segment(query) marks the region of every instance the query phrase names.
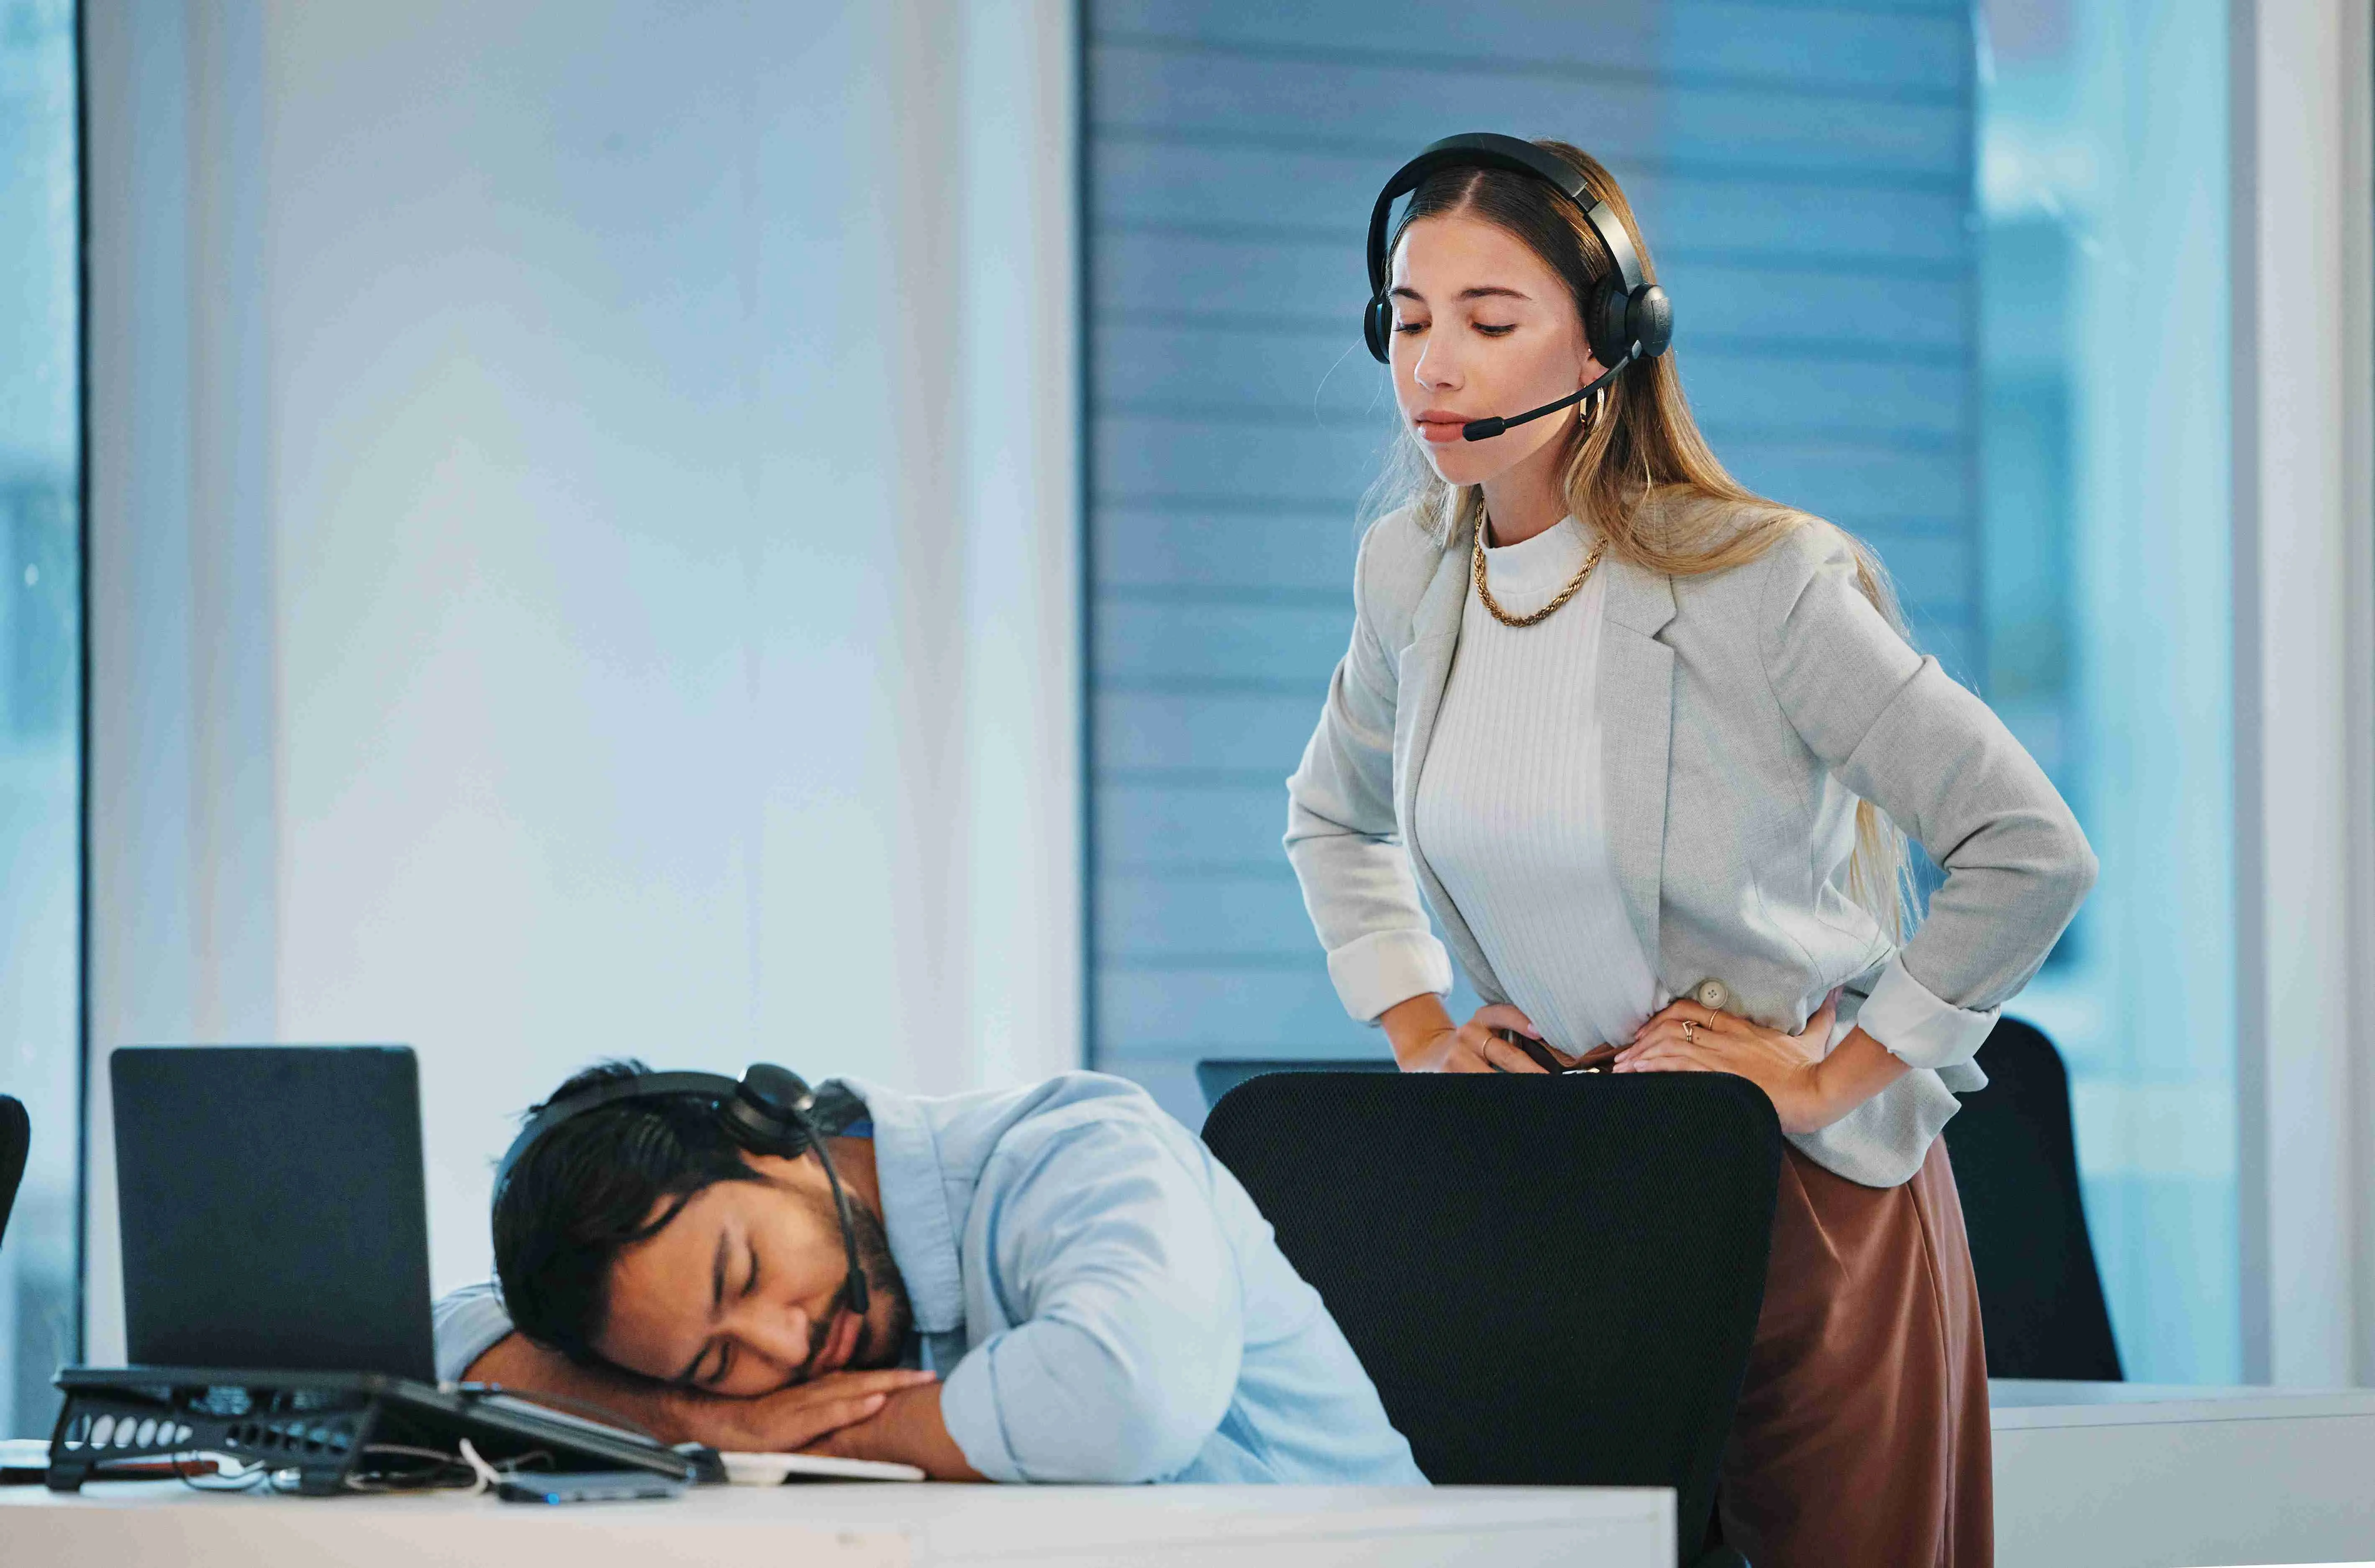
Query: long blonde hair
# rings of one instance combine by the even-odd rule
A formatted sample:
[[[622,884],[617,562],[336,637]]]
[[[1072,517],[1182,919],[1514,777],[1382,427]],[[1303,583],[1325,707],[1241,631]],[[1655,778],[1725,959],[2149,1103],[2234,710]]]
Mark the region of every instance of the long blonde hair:
[[[1611,383],[1595,413],[1571,421],[1564,439],[1561,489],[1569,513],[1598,528],[1611,555],[1650,572],[1679,577],[1712,573],[1753,562],[1796,529],[1828,529],[1851,550],[1858,587],[1899,635],[1910,640],[1886,570],[1873,551],[1844,529],[1759,497],[1730,476],[1696,424],[1671,350],[1657,359],[1636,361]],[[1566,282],[1579,313],[1615,267],[1605,245],[1577,206],[1539,179],[1494,168],[1453,167],[1427,178],[1414,192],[1388,253],[1416,220],[1458,213],[1491,222],[1521,241]],[[1401,428],[1363,508],[1364,521],[1406,507],[1412,522],[1447,545],[1483,523],[1482,488],[1450,486],[1435,472],[1412,433]],[[1894,940],[1904,940],[1916,915],[1908,842],[1884,811],[1859,798],[1847,891]],[[1570,144],[1543,138],[1533,144],[1577,169],[1591,198],[1605,202],[1625,226],[1649,282],[1655,267],[1625,195],[1603,165]]]

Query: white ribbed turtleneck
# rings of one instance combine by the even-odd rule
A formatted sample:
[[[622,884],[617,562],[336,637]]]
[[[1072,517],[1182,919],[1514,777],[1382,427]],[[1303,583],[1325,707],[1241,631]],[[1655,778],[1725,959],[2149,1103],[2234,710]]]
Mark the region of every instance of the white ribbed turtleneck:
[[[1457,652],[1418,784],[1415,831],[1424,854],[1511,998],[1553,1044],[1577,1053],[1604,1041],[1623,1044],[1664,999],[1626,912],[1609,855],[1598,695],[1604,584],[1598,570],[1575,598],[1539,624],[1513,629],[1495,619],[1470,587]],[[1537,610],[1566,586],[1587,558],[1593,537],[1572,516],[1529,540],[1486,550],[1487,583],[1505,613],[1520,617]]]

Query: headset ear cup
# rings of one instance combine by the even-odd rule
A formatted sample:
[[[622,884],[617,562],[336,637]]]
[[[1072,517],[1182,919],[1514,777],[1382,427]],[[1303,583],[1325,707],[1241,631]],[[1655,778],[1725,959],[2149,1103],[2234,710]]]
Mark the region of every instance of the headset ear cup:
[[[1627,303],[1625,334],[1628,345],[1637,342],[1640,347],[1640,357],[1653,360],[1662,355],[1671,342],[1672,322],[1671,303],[1663,289],[1654,284],[1647,284],[1633,293]]]
[[[1625,353],[1630,342],[1627,335],[1628,300],[1621,286],[1612,281],[1597,297],[1587,325],[1587,334],[1594,359],[1604,368],[1615,366]]]
[[[1365,310],[1363,323],[1365,341],[1370,353],[1380,363],[1390,363],[1391,303],[1384,295],[1372,298]]]
[[[720,1116],[738,1145],[753,1152],[790,1159],[803,1155],[815,1138],[806,1112],[814,1096],[803,1080],[785,1068],[763,1064],[751,1067],[745,1074],[734,1096],[720,1106]]]

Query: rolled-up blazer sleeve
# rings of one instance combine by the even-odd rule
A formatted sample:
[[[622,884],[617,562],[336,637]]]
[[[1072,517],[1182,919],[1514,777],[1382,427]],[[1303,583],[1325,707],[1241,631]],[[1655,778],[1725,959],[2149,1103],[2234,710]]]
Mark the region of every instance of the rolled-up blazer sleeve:
[[[1376,623],[1377,597],[1370,582],[1386,530],[1416,528],[1400,513],[1375,524],[1364,537],[1354,575],[1355,615],[1350,647],[1334,670],[1319,722],[1288,785],[1288,823],[1284,843],[1340,997],[1353,1018],[1371,1022],[1390,1006],[1422,993],[1447,994],[1453,984],[1448,953],[1432,932],[1397,824],[1394,799],[1393,756],[1399,668]]]
[[[1827,525],[1810,525],[1768,553],[1759,612],[1764,657],[1773,695],[1794,730],[1848,789],[1883,809],[1946,872],[1920,927],[1887,968],[1861,1021],[1874,1037],[1912,1066],[1937,1067],[1970,1059],[1991,1026],[1996,1009],[2031,979],[2094,883],[2097,863],[2071,811],[2040,769],[1987,705],[1908,646],[1858,589],[1848,543]]]

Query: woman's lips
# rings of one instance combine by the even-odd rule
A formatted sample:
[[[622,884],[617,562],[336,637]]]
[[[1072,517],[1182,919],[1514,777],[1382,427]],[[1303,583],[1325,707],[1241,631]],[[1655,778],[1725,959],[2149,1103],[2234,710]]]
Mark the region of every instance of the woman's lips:
[[[1430,412],[1418,417],[1413,422],[1422,439],[1434,443],[1447,443],[1463,439],[1465,425],[1470,422],[1466,417]]]

